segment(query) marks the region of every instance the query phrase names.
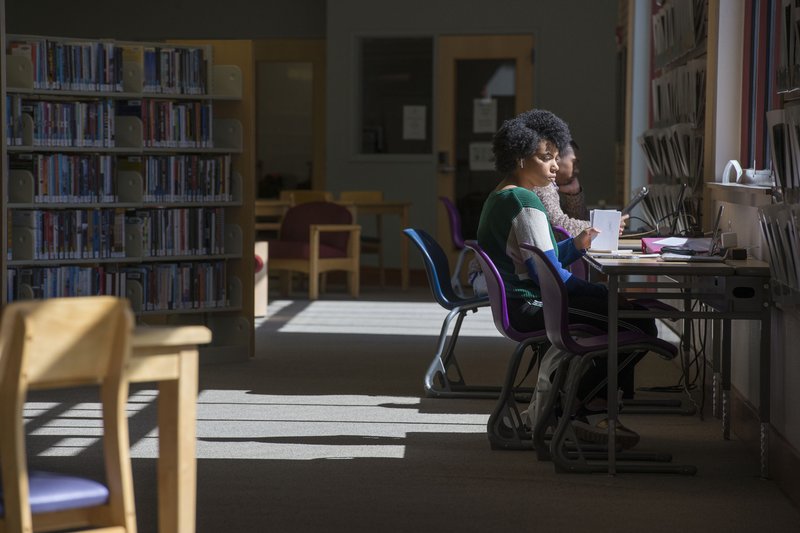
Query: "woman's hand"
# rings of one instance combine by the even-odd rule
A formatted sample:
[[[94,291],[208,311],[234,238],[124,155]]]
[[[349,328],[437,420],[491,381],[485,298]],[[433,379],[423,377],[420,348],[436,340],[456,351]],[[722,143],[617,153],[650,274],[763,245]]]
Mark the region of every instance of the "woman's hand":
[[[621,216],[620,222],[619,235],[621,236],[627,224],[628,219],[630,218],[630,214],[626,214]]]
[[[578,236],[576,236],[573,240],[575,247],[580,250],[585,250],[591,247],[591,241],[601,232],[597,228],[592,227],[584,229]]]

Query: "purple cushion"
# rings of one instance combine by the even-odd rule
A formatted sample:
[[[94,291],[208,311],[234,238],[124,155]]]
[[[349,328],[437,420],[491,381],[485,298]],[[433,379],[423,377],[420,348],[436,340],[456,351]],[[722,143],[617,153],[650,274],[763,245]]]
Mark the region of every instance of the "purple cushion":
[[[55,473],[38,471],[29,471],[30,502],[32,514],[36,514],[59,511],[105,504],[109,497],[109,491],[103,484],[89,479]],[[0,486],[0,516],[5,516],[2,494],[2,486]]]
[[[352,224],[352,214],[346,207],[330,202],[310,202],[291,207],[285,214],[281,224],[279,241],[309,241],[309,226],[313,224]],[[346,251],[349,236],[348,232],[325,232],[320,235],[320,243]],[[270,241],[270,255],[272,255],[274,241]]]
[[[286,241],[269,241],[269,251],[268,255],[269,259],[308,259],[310,256],[310,245],[308,242]],[[342,258],[347,257],[346,251],[320,243],[319,252],[319,257],[324,259],[329,258]]]

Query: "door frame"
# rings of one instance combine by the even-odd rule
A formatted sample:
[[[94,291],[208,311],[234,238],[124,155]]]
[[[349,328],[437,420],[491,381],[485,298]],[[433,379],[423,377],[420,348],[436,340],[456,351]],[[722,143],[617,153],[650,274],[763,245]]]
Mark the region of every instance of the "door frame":
[[[445,167],[452,165],[455,152],[455,91],[456,61],[463,59],[514,59],[516,71],[515,88],[516,92],[515,110],[518,114],[531,108],[533,100],[533,60],[534,40],[532,35],[439,35],[436,41],[436,85],[434,106],[436,115],[435,151],[437,155],[443,152],[447,153],[450,160],[447,165],[438,165],[436,172],[436,185],[437,197],[443,196],[455,201],[455,191],[454,172]],[[452,244],[447,213],[443,205],[437,203],[437,241],[448,244],[444,246],[452,262],[457,252]]]
[[[253,41],[255,66],[257,70],[259,62],[307,62],[312,64],[313,75],[312,90],[312,170],[311,181],[312,189],[325,190],[326,186],[325,170],[326,166],[326,63],[326,43],[324,39],[259,39]]]

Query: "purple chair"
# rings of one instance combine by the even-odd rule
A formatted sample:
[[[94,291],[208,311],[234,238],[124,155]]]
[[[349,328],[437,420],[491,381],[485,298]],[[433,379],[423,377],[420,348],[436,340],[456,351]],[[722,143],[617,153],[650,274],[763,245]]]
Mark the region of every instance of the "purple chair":
[[[449,198],[440,195],[439,199],[445,207],[447,212],[450,225],[452,244],[459,252],[455,267],[450,281],[453,289],[456,294],[461,297],[465,297],[462,286],[461,279],[461,271],[464,265],[465,257],[468,250],[465,246],[465,242],[462,235],[461,222],[461,216],[457,208]]]
[[[571,419],[581,378],[595,358],[608,357],[608,337],[606,333],[587,337],[572,337],[568,318],[568,296],[566,288],[555,268],[542,251],[532,245],[522,243],[522,247],[533,252],[533,258],[541,292],[547,337],[554,347],[575,356],[571,360],[561,401],[562,414],[550,444],[551,455],[557,470],[567,472],[608,472],[608,461],[594,460],[578,448],[577,453],[566,446],[568,438],[574,445],[578,443],[571,426]],[[662,340],[643,333],[632,331],[618,331],[618,344],[620,352],[654,351],[669,359],[676,351],[674,346]],[[674,473],[692,475],[696,474],[696,467],[687,465],[654,465],[639,463],[616,463],[616,472]],[[623,458],[660,461],[669,460],[669,456],[664,454],[638,454],[629,451]],[[609,442],[613,442],[613,435],[609,435]],[[612,448],[608,454],[616,453]]]

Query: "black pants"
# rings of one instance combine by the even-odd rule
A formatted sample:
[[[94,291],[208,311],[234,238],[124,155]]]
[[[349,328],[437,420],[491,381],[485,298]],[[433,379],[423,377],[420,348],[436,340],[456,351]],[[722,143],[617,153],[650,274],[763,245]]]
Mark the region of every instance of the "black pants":
[[[591,296],[571,295],[569,303],[569,320],[571,324],[588,324],[608,332],[608,300]],[[519,331],[535,331],[544,329],[544,316],[539,303],[534,304],[522,299],[508,298],[508,312],[511,325]],[[596,361],[583,377],[579,392],[582,399],[607,377],[607,366],[603,359]],[[634,366],[644,356],[646,352],[634,354],[632,361],[619,371],[618,382],[624,398],[632,398],[635,392],[634,377]],[[619,329],[639,331],[657,337],[657,330],[654,319],[644,318],[619,320]],[[621,299],[619,309],[646,309]],[[598,396],[606,397],[605,387],[598,392]],[[619,363],[625,360],[630,354],[621,354]]]

